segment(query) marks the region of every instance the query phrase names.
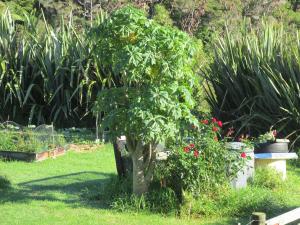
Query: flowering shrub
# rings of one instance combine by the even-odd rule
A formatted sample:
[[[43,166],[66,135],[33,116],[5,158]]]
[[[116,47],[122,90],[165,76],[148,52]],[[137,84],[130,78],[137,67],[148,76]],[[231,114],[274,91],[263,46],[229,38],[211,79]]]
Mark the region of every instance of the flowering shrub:
[[[171,186],[178,194],[182,191],[187,191],[196,196],[203,192],[212,191],[219,186],[227,184],[237,173],[247,159],[246,153],[242,153],[233,151],[228,151],[225,146],[225,142],[221,141],[219,133],[222,127],[222,122],[217,120],[216,118],[201,120],[199,124],[192,126],[192,129],[189,133],[189,138],[182,138],[181,142],[171,146],[172,152],[167,160],[158,170],[161,177],[165,179],[167,186]]]

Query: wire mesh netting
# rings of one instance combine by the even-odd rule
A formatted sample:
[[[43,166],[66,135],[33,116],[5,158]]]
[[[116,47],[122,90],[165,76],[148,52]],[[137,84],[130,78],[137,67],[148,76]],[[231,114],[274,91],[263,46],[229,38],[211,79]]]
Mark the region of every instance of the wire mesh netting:
[[[96,132],[95,129],[79,128],[71,127],[73,128],[67,128],[59,130],[60,133],[64,135],[65,138],[68,143],[81,144],[88,144],[95,143],[96,136]]]
[[[65,139],[63,135],[57,133],[52,125],[41,125],[37,127],[33,126],[22,126],[14,122],[10,121],[5,122],[0,124],[0,151],[7,151],[30,152],[41,152],[45,151],[59,147],[65,147],[66,143]]]

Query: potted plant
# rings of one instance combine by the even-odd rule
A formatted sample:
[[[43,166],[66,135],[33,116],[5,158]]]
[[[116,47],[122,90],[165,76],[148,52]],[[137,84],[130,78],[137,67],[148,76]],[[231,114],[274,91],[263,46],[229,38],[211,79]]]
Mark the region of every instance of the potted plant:
[[[249,153],[253,153],[254,149],[254,147],[252,142],[250,139],[249,135],[241,135],[237,138],[235,138],[233,134],[235,132],[232,126],[231,128],[229,128],[225,136],[226,144],[226,148],[233,150]]]
[[[244,134],[241,135],[236,138],[234,134],[235,132],[233,127],[232,127],[230,128],[229,128],[225,135],[225,139],[226,141],[225,146],[232,154],[237,156],[237,157],[243,159],[241,160],[235,161],[231,164],[231,168],[239,167],[239,170],[236,177],[231,180],[231,185],[235,188],[243,188],[247,186],[248,179],[252,179],[254,172],[254,147],[249,135],[248,134],[244,135]]]
[[[256,142],[255,147],[255,153],[287,153],[288,151],[288,146],[289,140],[287,139],[278,139],[276,138],[277,134],[277,131],[276,130],[272,130],[268,132],[259,136]]]

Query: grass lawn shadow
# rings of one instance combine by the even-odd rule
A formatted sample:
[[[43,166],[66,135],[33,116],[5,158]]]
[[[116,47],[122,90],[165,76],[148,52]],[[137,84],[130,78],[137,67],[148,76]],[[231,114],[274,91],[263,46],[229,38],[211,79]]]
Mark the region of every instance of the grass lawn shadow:
[[[93,201],[88,199],[86,195],[98,195],[105,186],[115,174],[106,173],[90,171],[84,171],[80,172],[67,174],[43,178],[29,181],[17,184],[12,188],[0,194],[0,203],[11,202],[24,202],[24,203],[32,201],[57,201],[69,204],[73,207],[81,207],[83,206],[88,207],[107,208],[104,202],[98,201]],[[95,179],[95,177],[99,177],[99,179]]]

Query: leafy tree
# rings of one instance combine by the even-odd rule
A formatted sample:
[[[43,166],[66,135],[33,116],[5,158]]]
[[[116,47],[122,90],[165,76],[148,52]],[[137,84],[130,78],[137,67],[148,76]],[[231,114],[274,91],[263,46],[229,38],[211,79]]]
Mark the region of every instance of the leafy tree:
[[[155,165],[157,144],[168,139],[175,139],[182,123],[196,123],[195,117],[190,113],[195,104],[192,95],[193,88],[197,80],[195,73],[198,59],[203,45],[190,37],[185,33],[173,28],[162,26],[152,20],[147,19],[144,12],[129,6],[116,11],[99,27],[98,44],[99,57],[103,60],[104,67],[111,69],[116,84],[114,88],[105,89],[100,92],[94,108],[95,113],[104,112],[102,126],[109,128],[112,137],[117,137],[126,134],[128,149],[133,162],[133,192],[138,195],[146,192],[151,181]]]

